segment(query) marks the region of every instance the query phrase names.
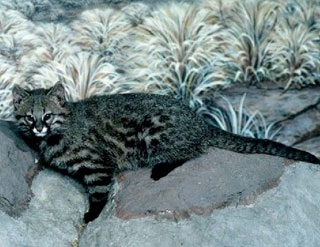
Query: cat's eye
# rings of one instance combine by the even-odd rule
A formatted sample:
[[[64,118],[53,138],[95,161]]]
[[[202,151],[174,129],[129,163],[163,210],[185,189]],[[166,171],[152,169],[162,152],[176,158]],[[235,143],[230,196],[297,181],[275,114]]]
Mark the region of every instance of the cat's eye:
[[[26,115],[25,118],[28,122],[33,122],[34,120],[33,116],[31,115]]]
[[[43,118],[43,121],[48,121],[51,117],[52,114],[48,113],[49,114],[45,114]]]

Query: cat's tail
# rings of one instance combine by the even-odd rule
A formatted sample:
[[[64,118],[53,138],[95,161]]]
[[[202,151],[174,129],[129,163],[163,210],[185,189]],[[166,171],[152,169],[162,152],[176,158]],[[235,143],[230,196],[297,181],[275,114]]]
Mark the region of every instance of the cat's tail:
[[[209,144],[211,146],[241,153],[260,154],[266,154],[278,156],[290,159],[292,160],[303,161],[316,164],[320,164],[320,160],[315,156],[305,151],[290,147],[280,143],[265,139],[256,139],[233,134],[217,128],[211,128],[211,135],[212,137]]]

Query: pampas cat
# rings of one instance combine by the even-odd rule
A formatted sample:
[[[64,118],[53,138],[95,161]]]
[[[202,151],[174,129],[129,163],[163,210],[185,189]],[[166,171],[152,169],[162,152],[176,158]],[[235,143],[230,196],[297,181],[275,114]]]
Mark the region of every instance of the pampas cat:
[[[100,213],[108,198],[108,192],[114,175],[123,170],[144,167],[153,167],[151,177],[156,180],[164,176],[176,167],[188,160],[196,157],[203,153],[211,146],[243,153],[262,153],[280,156],[296,160],[300,160],[320,164],[319,160],[311,154],[272,141],[248,138],[232,134],[206,124],[203,119],[181,102],[169,96],[149,94],[124,94],[101,96],[96,96],[77,102],[66,102],[63,84],[57,83],[54,87],[47,89],[39,89],[28,91],[16,85],[13,90],[13,100],[17,125],[22,132],[32,138],[33,142],[38,142],[42,163],[74,178],[84,185],[89,193],[90,207],[84,218],[85,223],[94,220]]]

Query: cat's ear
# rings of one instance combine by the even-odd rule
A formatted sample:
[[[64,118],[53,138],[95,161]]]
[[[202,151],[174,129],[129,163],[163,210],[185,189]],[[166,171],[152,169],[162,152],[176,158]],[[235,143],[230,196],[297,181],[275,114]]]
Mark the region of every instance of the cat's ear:
[[[13,101],[14,108],[17,109],[22,102],[25,97],[30,96],[30,93],[26,90],[22,88],[16,84],[13,87],[12,91]]]
[[[64,87],[61,82],[57,82],[48,92],[47,95],[52,96],[53,98],[56,102],[57,103],[62,106],[66,101],[65,95],[65,91]]]

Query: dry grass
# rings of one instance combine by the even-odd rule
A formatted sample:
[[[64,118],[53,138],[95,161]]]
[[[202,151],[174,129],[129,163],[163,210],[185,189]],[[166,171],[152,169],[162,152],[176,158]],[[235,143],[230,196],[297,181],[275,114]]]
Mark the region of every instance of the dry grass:
[[[276,79],[281,82],[285,82],[285,90],[292,86],[300,88],[305,86],[314,85],[319,76],[320,60],[320,48],[319,43],[320,19],[319,4],[313,1],[301,1],[297,2],[292,2],[289,4],[285,4],[282,8],[282,13],[279,26],[276,31],[276,37],[272,48],[276,55],[274,62],[276,65]]]
[[[319,66],[319,51],[318,44],[314,42],[317,37],[315,32],[311,32],[303,25],[299,25],[292,29],[282,27],[278,31],[278,38],[275,44],[275,49],[277,52],[277,56],[275,59],[277,66],[276,70],[277,72],[277,80],[281,82],[286,82],[285,90],[291,86],[300,87],[315,84],[315,77],[313,73]]]
[[[131,26],[135,27],[143,23],[145,18],[151,15],[152,9],[150,6],[140,2],[133,2],[126,5],[121,9],[121,12],[125,14],[127,18],[131,25]]]
[[[28,30],[30,30],[30,26],[34,26],[33,22],[28,21],[26,17],[22,14],[19,12],[14,10],[0,9],[0,33],[3,34],[7,34],[14,35],[18,32],[24,32]]]
[[[205,9],[209,12],[205,21],[208,24],[214,24],[219,23],[219,24],[224,26],[225,28],[227,25],[227,23],[232,16],[232,10],[234,6],[240,0],[204,0],[201,5],[201,7]]]
[[[290,0],[292,1],[284,0],[286,1],[281,1],[281,16],[284,18],[281,20],[287,22],[288,26],[291,28],[298,25],[304,25],[308,28],[312,30],[319,28],[320,9],[320,5],[319,1],[315,0]]]
[[[69,23],[38,23],[30,21],[33,14],[46,6],[53,7],[51,0],[8,1],[4,0],[0,2],[0,83],[0,118],[5,118],[10,115],[10,89],[14,83],[19,83],[26,87],[50,87],[57,81],[62,81],[66,86],[71,99],[78,100],[97,94],[136,92],[151,92],[163,94],[170,94],[186,102],[193,108],[201,108],[205,99],[214,97],[215,93],[233,83],[259,84],[267,80],[284,83],[285,89],[308,86],[320,82],[320,2],[311,0],[286,0],[278,1],[256,0],[205,0],[200,4],[190,5],[183,3],[168,3],[151,8],[141,3],[132,3],[118,10],[109,8],[89,9],[81,13],[78,18]],[[100,0],[66,1],[59,0],[59,6],[86,5]]]
[[[0,10],[0,55],[6,62],[11,64],[23,70],[27,63],[26,59],[39,48],[42,44],[38,37],[34,34],[35,30],[35,25],[31,22],[26,19],[23,15],[17,11],[9,10]]]
[[[47,23],[49,24],[40,24],[36,27],[34,36],[36,46],[27,56],[23,56],[23,60],[19,69],[26,79],[26,80],[40,68],[45,65],[54,61],[58,63],[77,53],[81,52],[80,47],[75,44],[71,38],[75,36],[69,27],[61,24]]]
[[[290,86],[300,87],[312,85],[319,81],[320,75],[320,68],[319,64],[320,56],[319,36],[320,26],[320,5],[318,1],[308,0],[292,1],[242,0],[231,0],[227,1],[215,0],[204,1],[203,5],[210,13],[206,21],[209,24],[213,24],[218,23],[224,27],[225,37],[226,37],[223,49],[231,60],[228,69],[230,79],[234,82],[243,82],[250,85],[267,81],[274,81],[284,83],[286,91]]]
[[[227,55],[231,58],[231,62],[229,65],[229,74],[234,82],[241,82],[249,84],[254,84],[269,80],[267,81],[273,80],[272,74],[270,71],[274,54],[271,49],[271,45],[273,41],[273,31],[277,25],[278,15],[278,10],[279,6],[275,3],[268,1],[248,1],[237,1],[231,9],[229,15],[224,21],[227,28],[226,40],[227,44],[226,51]]]
[[[29,84],[34,88],[42,87],[47,88],[52,86],[58,81],[62,82],[66,88],[70,100],[77,101],[95,95],[110,93],[114,93],[116,85],[121,79],[121,75],[116,71],[116,67],[105,61],[102,57],[97,54],[92,54],[85,52],[84,52],[71,56],[60,62],[53,61],[43,66],[33,75],[29,79]]]
[[[1,71],[0,98],[1,102],[0,117],[5,119],[11,115],[11,88],[15,82],[30,89],[40,87],[48,88],[58,81],[62,81],[66,86],[70,99],[78,100],[98,94],[118,92],[115,88],[124,75],[117,65],[121,52],[125,52],[127,45],[124,31],[128,31],[131,25],[127,15],[119,11],[112,11],[111,9],[101,10],[94,9],[83,12],[78,21],[74,21],[70,25],[54,23],[40,23],[36,25],[17,11],[0,9],[0,59]],[[14,81],[6,78],[11,75],[10,71],[14,71]]]
[[[224,79],[224,73],[221,67],[225,59],[219,51],[222,33],[220,25],[206,25],[204,22],[207,12],[201,11],[196,7],[183,4],[171,4],[168,6],[163,6],[151,13],[151,16],[146,18],[143,23],[135,28],[134,33],[134,49],[130,57],[132,73],[135,77],[131,90],[136,91],[150,91],[165,94],[171,94],[190,103],[191,107],[196,101],[201,101],[201,97],[220,86],[228,84]]]
[[[128,37],[131,26],[130,21],[124,13],[110,8],[101,10],[97,9],[89,10],[85,11],[80,15],[79,19],[70,24],[76,35],[73,39],[74,43],[81,47],[83,51],[99,54],[110,61],[119,60],[124,56],[129,45]]]
[[[32,34],[35,27],[33,23],[27,20],[20,12],[13,10],[6,10],[0,9],[0,119],[10,119],[12,115],[11,89],[15,83],[21,83],[23,80],[21,71],[23,71],[23,67],[27,65],[25,59],[38,48],[40,42],[34,34]]]
[[[45,50],[43,61],[60,61],[68,57],[81,51],[80,47],[79,47],[75,41],[77,39],[77,35],[67,26],[62,24],[44,23],[46,24],[39,24],[37,27],[37,34],[40,39],[43,43]]]
[[[0,70],[0,119],[12,119],[13,106],[12,105],[12,96],[11,92],[12,88],[15,83],[19,83],[21,78],[19,77],[15,67],[11,65],[7,64],[1,58],[0,61],[0,65],[1,63]]]

